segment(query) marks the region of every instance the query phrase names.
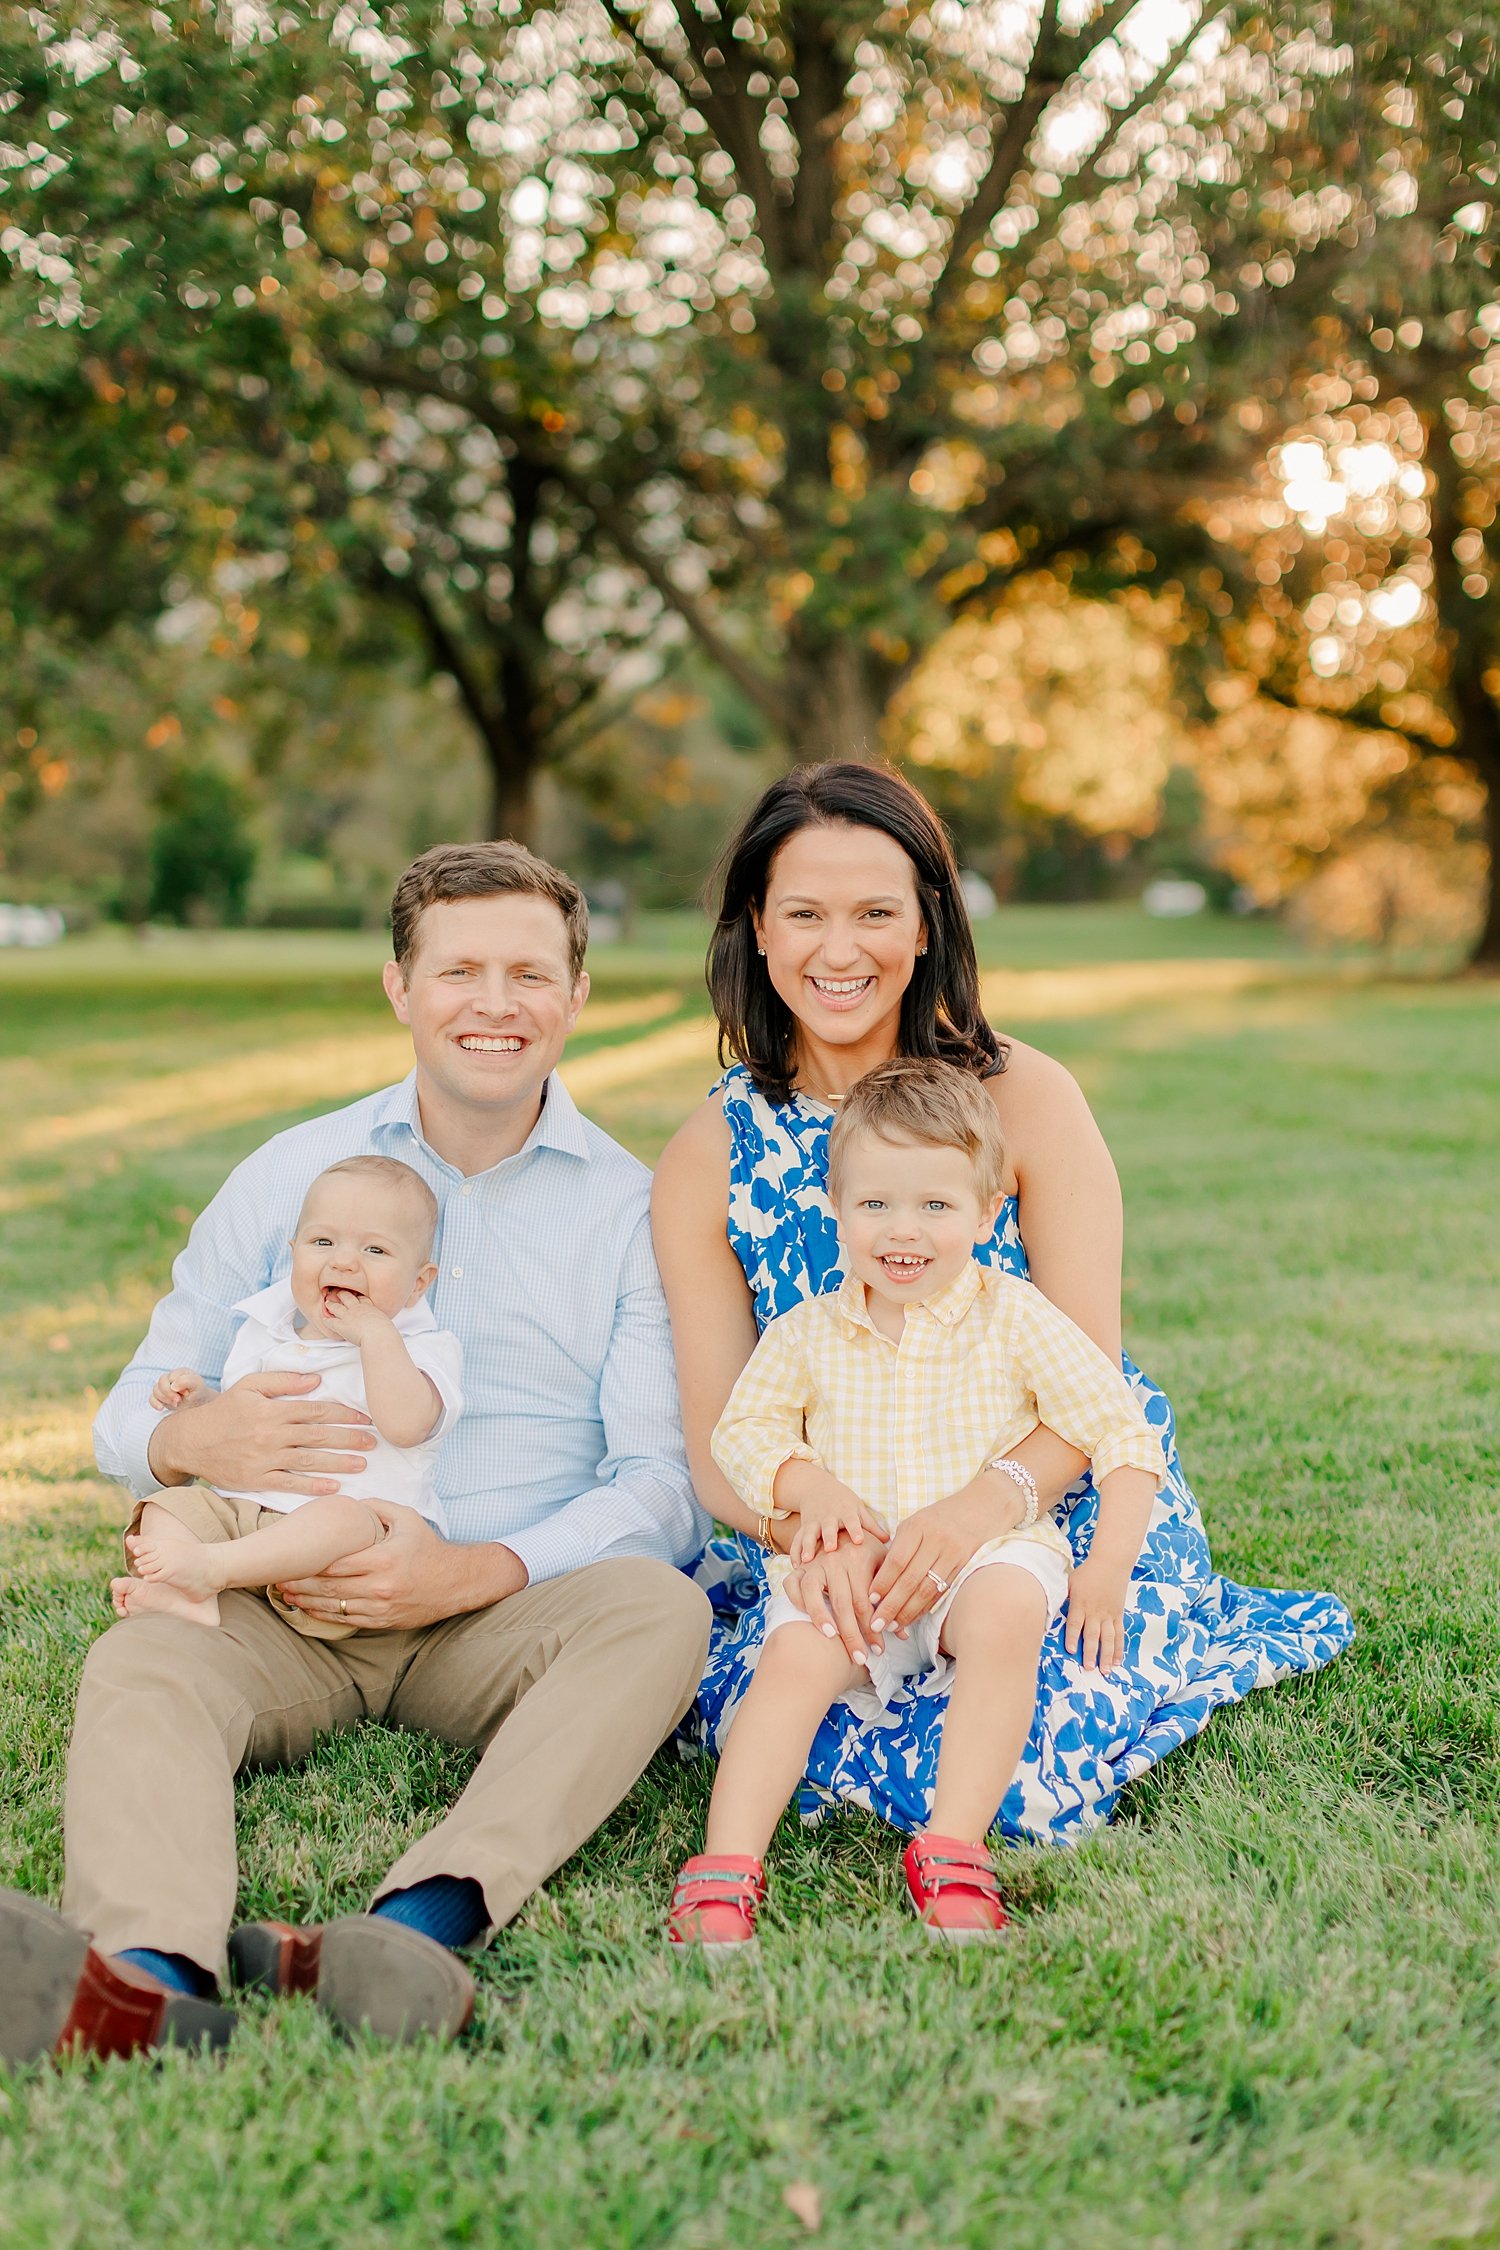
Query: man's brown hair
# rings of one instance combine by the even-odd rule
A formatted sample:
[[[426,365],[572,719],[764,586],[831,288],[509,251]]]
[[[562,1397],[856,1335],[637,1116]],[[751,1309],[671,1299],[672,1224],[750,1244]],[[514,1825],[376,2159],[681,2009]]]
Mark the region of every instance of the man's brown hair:
[[[582,971],[588,936],[588,907],[581,889],[568,875],[514,841],[502,840],[460,844],[439,844],[422,853],[405,871],[395,887],[390,912],[394,956],[404,980],[416,950],[421,915],[432,904],[510,894],[534,895],[557,906],[567,927],[569,974],[575,984]]]
[[[1004,1142],[994,1105],[981,1080],[970,1072],[942,1060],[909,1057],[895,1059],[869,1072],[846,1094],[832,1128],[829,1145],[828,1182],[830,1196],[837,1201],[843,1163],[851,1139],[869,1133],[890,1143],[961,1149],[970,1160],[981,1205],[986,1205],[1002,1192],[1005,1158]]]

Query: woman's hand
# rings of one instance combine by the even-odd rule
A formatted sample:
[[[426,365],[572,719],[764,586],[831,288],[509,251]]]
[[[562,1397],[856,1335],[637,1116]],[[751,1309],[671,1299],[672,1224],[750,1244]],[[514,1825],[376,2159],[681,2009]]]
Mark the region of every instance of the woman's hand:
[[[936,1603],[983,1544],[1017,1526],[1024,1503],[1011,1479],[984,1473],[966,1487],[914,1513],[897,1528],[885,1550],[872,1590],[876,1606],[873,1630],[903,1633]]]
[[[886,1549],[878,1534],[858,1545],[846,1541],[830,1552],[821,1552],[786,1581],[786,1591],[825,1636],[841,1640],[851,1661],[868,1665],[871,1651],[884,1645],[872,1626],[871,1584]]]

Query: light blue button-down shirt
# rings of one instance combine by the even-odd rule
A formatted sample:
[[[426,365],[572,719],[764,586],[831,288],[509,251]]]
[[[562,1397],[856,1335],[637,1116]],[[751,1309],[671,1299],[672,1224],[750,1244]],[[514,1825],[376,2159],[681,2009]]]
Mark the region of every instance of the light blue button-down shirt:
[[[359,1152],[400,1157],[429,1181],[440,1207],[431,1308],[463,1344],[465,1410],[440,1452],[435,1483],[456,1542],[504,1542],[538,1583],[611,1556],[649,1556],[680,1565],[701,1549],[710,1525],[694,1497],[686,1461],[666,1308],[650,1242],[648,1169],[579,1113],[557,1076],[550,1077],[539,1121],[519,1152],[467,1179],[422,1140],[414,1073],[400,1084],[276,1136],[236,1168],[194,1226],[142,1345],[101,1408],[94,1428],[98,1466],[143,1499],[160,1490],[146,1455],[161,1414],[149,1401],[160,1372],[184,1365],[217,1382],[229,1349],[237,1303],[290,1271],[289,1241],[309,1182],[328,1165]]]

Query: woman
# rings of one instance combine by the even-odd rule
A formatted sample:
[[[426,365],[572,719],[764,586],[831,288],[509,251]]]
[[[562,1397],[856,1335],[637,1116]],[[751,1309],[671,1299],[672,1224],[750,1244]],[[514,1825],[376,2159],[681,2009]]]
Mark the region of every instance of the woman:
[[[1006,1200],[983,1256],[1029,1278],[1113,1357],[1120,1357],[1121,1201],[1112,1161],[1080,1090],[1061,1064],[1015,1040],[1000,1041],[983,1018],[973,943],[949,840],[925,800],[890,771],[850,762],[795,770],[765,793],[729,850],[707,974],[731,1066],[661,1157],[652,1205],[658,1257],[671,1308],[689,1454],[700,1499],[739,1535],[732,1558],[719,1542],[700,1572],[705,1585],[733,1585],[742,1612],[718,1623],[699,1700],[707,1737],[718,1747],[748,1682],[764,1621],[764,1541],[784,1543],[780,1523],[750,1517],[710,1459],[710,1433],[762,1326],[803,1298],[837,1288],[843,1276],[826,1182],[828,1128],[839,1100],[862,1074],[897,1054],[940,1056],[980,1075],[998,1110],[1007,1152]],[[1201,1517],[1178,1460],[1171,1406],[1126,1356],[1122,1362],[1163,1442],[1169,1466],[1134,1577],[1124,1660],[1112,1673],[1086,1672],[1054,1626],[1044,1646],[1037,1711],[1027,1751],[998,1815],[1002,1833],[1029,1840],[1071,1841],[1107,1819],[1122,1787],[1201,1728],[1211,1710],[1259,1685],[1325,1664],[1352,1636],[1349,1614],[1333,1596],[1239,1588],[1212,1573]],[[906,1522],[888,1544],[843,1542],[803,1577],[805,1604],[858,1655],[875,1617],[909,1627],[984,1542],[1021,1519],[1027,1479],[993,1468]],[[878,1728],[836,1704],[812,1746],[804,1811],[848,1797],[909,1832],[925,1824],[943,1701],[908,1690]],[[1011,1454],[1060,1517],[1077,1554],[1086,1552],[1097,1504],[1082,1455],[1040,1425]]]

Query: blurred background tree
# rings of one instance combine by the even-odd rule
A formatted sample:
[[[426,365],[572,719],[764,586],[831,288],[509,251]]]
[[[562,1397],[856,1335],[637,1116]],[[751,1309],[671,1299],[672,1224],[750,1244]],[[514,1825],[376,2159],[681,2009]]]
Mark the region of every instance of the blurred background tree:
[[[620,830],[619,792],[655,756],[639,696],[670,692],[687,642],[731,688],[769,757],[897,751],[940,790],[975,852],[1062,824],[1107,860],[1153,819],[1168,765],[1200,768],[1205,842],[1269,903],[1349,834],[1442,858],[1487,960],[1500,960],[1500,905],[1480,914],[1480,823],[1499,806],[1494,595],[1497,102],[1493,20],[1481,9],[1121,0],[882,8],[766,0],[735,14],[709,0],[451,0],[219,12],[182,0],[144,12],[71,0],[48,15],[0,7],[9,145],[0,202],[8,484],[41,532],[64,494],[74,523],[142,562],[84,606],[38,592],[39,632],[95,633],[147,608],[168,564],[195,586],[258,571],[256,608],[394,615],[393,661],[445,677],[488,767],[488,825],[537,834],[540,773],[597,811],[591,850]],[[1353,827],[1258,853],[1233,827],[1234,806],[1278,801],[1242,774],[1275,741],[1325,744],[1330,806]],[[12,771],[35,803],[41,733],[18,708]],[[1144,666],[1133,718],[1128,677],[1096,653],[1117,630]],[[1089,670],[1107,691],[1096,730],[1068,716]]]

